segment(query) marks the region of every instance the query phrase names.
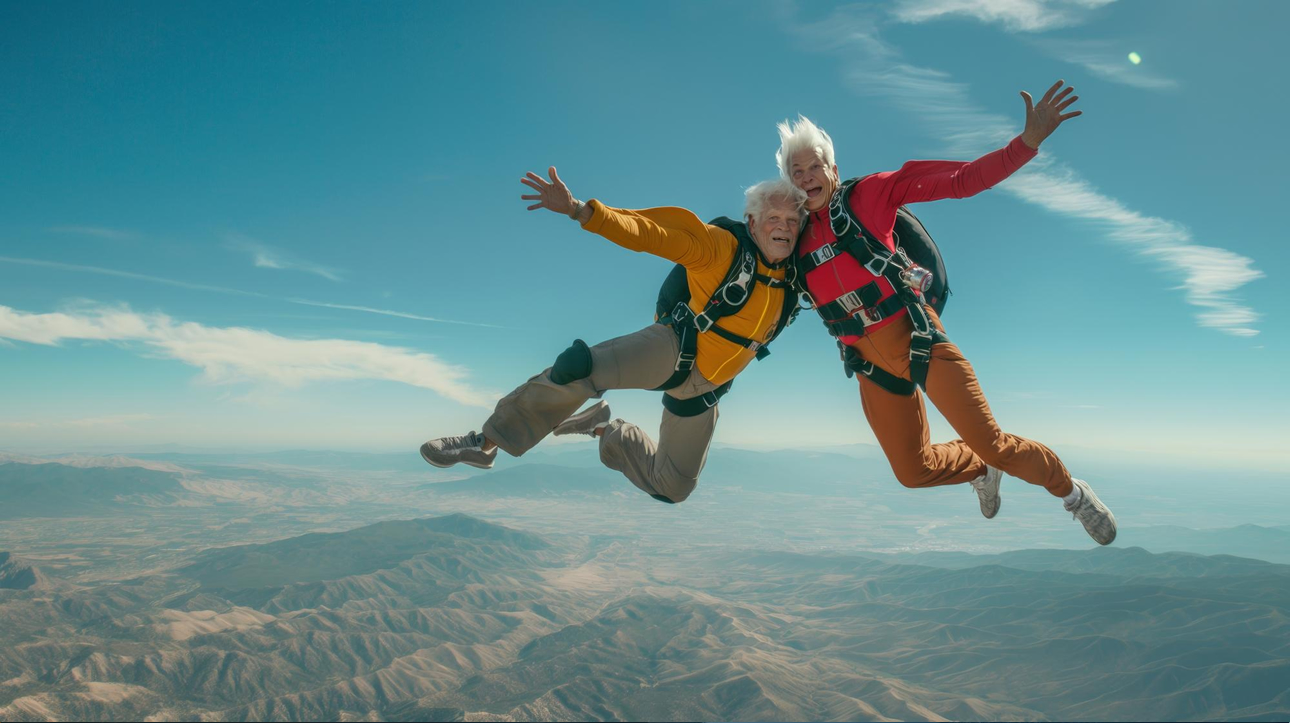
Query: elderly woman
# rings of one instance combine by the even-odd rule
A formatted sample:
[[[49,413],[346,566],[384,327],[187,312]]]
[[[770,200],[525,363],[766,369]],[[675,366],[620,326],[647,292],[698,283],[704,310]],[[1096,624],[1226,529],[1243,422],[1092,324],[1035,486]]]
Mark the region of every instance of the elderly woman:
[[[578,339],[553,364],[502,399],[479,433],[430,440],[421,447],[422,457],[433,466],[448,467],[458,463],[491,469],[498,447],[513,456],[521,456],[549,434],[587,434],[598,438],[603,464],[624,474],[634,485],[662,502],[679,503],[695,490],[718,418],[717,402],[735,378],[790,321],[797,301],[792,288],[791,259],[803,220],[806,194],[786,180],[761,182],[747,191],[744,223],[722,218],[706,224],[686,209],[666,207],[634,211],[611,208],[597,201],[577,202],[552,166],[548,181],[531,172],[521,181],[537,192],[521,198],[535,202],[528,210],[543,208],[575,219],[583,227],[627,249],[661,256],[683,266],[688,288],[670,312],[645,329],[589,347]],[[619,419],[611,421],[607,402],[602,401],[574,416],[583,403],[612,389],[664,390],[664,409],[658,445],[638,427]]]
[[[782,175],[807,194],[808,222],[797,252],[804,284],[859,381],[863,411],[899,482],[912,489],[969,482],[978,494],[982,515],[992,519],[1000,507],[1000,479],[1003,472],[1044,488],[1060,499],[1095,541],[1106,546],[1116,538],[1116,519],[1085,481],[1074,478],[1056,455],[1046,445],[1003,432],[992,414],[970,363],[948,338],[934,310],[925,303],[918,286],[927,277],[900,252],[892,235],[899,208],[905,204],[972,196],[1006,179],[1036,155],[1041,143],[1065,121],[1082,113],[1065,111],[1078,99],[1058,80],[1037,103],[1023,90],[1026,112],[1025,130],[1006,146],[972,162],[910,161],[897,170],[841,182],[830,137],[806,118],[779,127],[781,143],[776,156]],[[931,444],[920,386],[961,438],[944,444]]]

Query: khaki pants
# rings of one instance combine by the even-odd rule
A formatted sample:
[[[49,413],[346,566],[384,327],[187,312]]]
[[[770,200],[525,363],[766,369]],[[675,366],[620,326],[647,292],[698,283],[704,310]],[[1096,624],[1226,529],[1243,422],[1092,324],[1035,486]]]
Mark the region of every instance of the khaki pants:
[[[533,377],[498,402],[495,411],[483,427],[485,437],[511,456],[521,456],[548,435],[554,427],[578,410],[588,400],[612,389],[652,389],[664,383],[673,373],[678,353],[678,341],[670,327],[653,323],[642,330],[591,347],[592,375],[562,386],[551,381],[551,368]],[[609,424],[599,442],[600,456],[606,466],[619,471],[642,491],[678,503],[690,495],[704,466],[718,416],[717,407],[713,407],[694,417],[679,417],[664,409],[658,445],[639,427],[617,419]],[[695,369],[685,383],[665,393],[682,400],[696,397],[716,388]]]
[[[910,396],[894,395],[860,374],[860,392],[865,415],[899,482],[913,488],[962,483],[984,475],[987,464],[1032,484],[1042,486],[1055,496],[1065,496],[1072,491],[1071,475],[1057,456],[1043,444],[1002,432],[995,420],[971,366],[954,344],[944,343],[933,345],[925,392],[961,438],[944,444],[930,444],[926,411],[920,390]],[[851,346],[868,362],[908,381],[909,377],[909,346],[912,322],[906,317],[860,339]],[[934,311],[927,309],[936,326],[944,330]]]

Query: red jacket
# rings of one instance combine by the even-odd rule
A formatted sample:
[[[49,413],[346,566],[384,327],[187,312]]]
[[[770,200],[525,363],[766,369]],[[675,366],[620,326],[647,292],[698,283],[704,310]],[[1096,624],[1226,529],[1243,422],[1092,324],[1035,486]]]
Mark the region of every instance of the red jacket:
[[[971,162],[943,161],[908,161],[899,170],[871,174],[857,183],[848,201],[864,227],[889,249],[894,250],[893,231],[898,208],[905,204],[952,198],[970,197],[1001,182],[1034,157],[1037,152],[1024,144],[1019,135],[1006,146]],[[841,254],[807,274],[806,284],[817,305],[826,304],[851,291],[864,287],[876,278],[885,298],[895,293],[890,282],[867,271],[850,254]],[[798,256],[803,256],[835,240],[826,206],[810,215],[806,229],[798,248]],[[906,313],[903,309],[870,327],[869,332],[883,327]],[[859,337],[845,336],[839,339],[846,344],[854,343]]]

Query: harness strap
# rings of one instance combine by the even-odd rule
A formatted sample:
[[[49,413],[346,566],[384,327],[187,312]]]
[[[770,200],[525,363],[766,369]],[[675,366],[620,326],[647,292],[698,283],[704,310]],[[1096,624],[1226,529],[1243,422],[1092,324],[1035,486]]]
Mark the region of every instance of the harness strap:
[[[863,336],[868,327],[906,308],[905,303],[894,295],[872,307],[860,308],[853,316],[837,321],[825,321],[824,325],[832,336],[836,337],[847,336]]]
[[[673,414],[680,417],[693,417],[704,413],[710,408],[715,407],[720,399],[728,392],[732,385],[733,379],[713,390],[692,398],[683,400],[664,394],[662,400],[664,408]]]
[[[902,396],[911,396],[917,388],[914,383],[892,374],[863,359],[854,349],[839,342],[845,371],[848,378],[858,374],[863,375],[887,391]]]

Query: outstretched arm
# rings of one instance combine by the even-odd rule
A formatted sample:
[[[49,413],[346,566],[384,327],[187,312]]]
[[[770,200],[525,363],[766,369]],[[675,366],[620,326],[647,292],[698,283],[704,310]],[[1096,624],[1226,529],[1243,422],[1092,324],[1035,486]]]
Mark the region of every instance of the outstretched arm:
[[[708,227],[691,212],[680,208],[658,208],[635,211],[610,208],[595,200],[585,203],[577,200],[558,176],[555,167],[549,167],[549,181],[529,171],[521,182],[535,190],[537,194],[525,194],[520,198],[538,202],[528,206],[529,211],[543,208],[566,215],[576,220],[586,229],[630,250],[650,253],[692,268],[712,263],[718,255],[717,245],[708,232]]]
[[[1036,104],[1028,92],[1020,92],[1026,105],[1026,121],[1024,131],[1008,145],[970,162],[936,161],[910,161],[898,171],[873,175],[866,185],[892,209],[908,203],[931,201],[947,198],[965,198],[990,188],[1009,177],[1034,157],[1040,144],[1066,120],[1081,115],[1082,111],[1065,112],[1079,97],[1070,95],[1074,87],[1061,88],[1065,81],[1058,80]]]

